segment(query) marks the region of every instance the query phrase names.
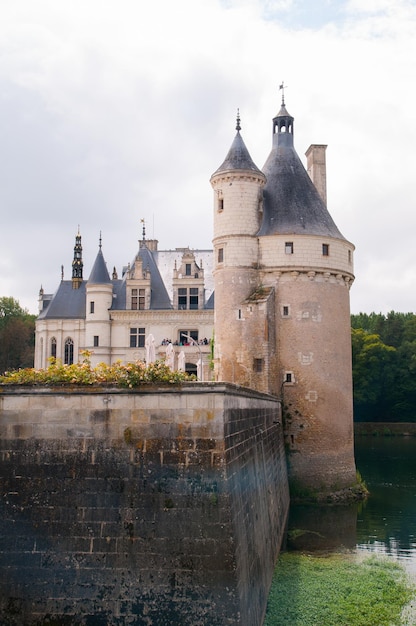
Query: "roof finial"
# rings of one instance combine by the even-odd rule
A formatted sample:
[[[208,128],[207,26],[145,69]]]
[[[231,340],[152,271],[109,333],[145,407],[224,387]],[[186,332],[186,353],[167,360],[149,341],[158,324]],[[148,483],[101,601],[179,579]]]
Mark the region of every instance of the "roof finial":
[[[282,90],[282,106],[285,106],[284,93],[285,85],[283,80],[279,86],[279,90]]]
[[[145,219],[143,218],[139,221],[143,224],[142,229],[142,240],[145,241]]]
[[[99,248],[101,251],[102,245],[102,231],[100,231],[99,242]]]
[[[237,110],[237,116],[236,123],[237,121],[236,130],[239,131],[241,130],[240,120],[239,107]]]

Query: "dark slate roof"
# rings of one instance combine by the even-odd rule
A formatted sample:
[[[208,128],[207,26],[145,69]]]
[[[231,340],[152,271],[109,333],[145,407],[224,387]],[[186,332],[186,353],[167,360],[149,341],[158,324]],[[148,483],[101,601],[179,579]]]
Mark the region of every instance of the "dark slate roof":
[[[100,247],[95,261],[89,277],[88,282],[92,284],[106,284],[111,282],[105,261]]]
[[[263,222],[257,235],[290,234],[304,234],[325,236],[344,239],[334,222],[316,188],[303,165],[293,146],[293,134],[288,132],[273,134],[273,148],[263,168],[267,181],[264,190],[264,205]],[[287,117],[287,120],[293,120],[283,106],[274,122],[280,117]]]
[[[143,265],[143,270],[149,270],[151,275],[151,295],[150,310],[161,310],[172,309],[172,305],[164,283],[152,253],[145,245],[142,245],[138,254],[142,261]],[[113,310],[126,310],[126,284],[127,272],[122,280],[113,281],[114,289],[114,295],[112,307]]]
[[[126,310],[126,287],[125,280],[121,279],[111,281],[113,285],[113,299],[111,309],[114,310]]]
[[[222,172],[237,170],[250,170],[255,172],[261,174],[260,170],[254,163],[238,130],[228,153],[222,165],[215,171],[213,175]]]
[[[152,253],[146,246],[142,246],[139,251],[139,255],[142,260],[144,270],[149,269],[151,276],[151,283],[152,287],[150,308],[156,310],[171,309],[172,307],[168,293]]]
[[[213,310],[214,309],[215,297],[215,292],[213,291],[207,301],[204,308],[207,309]]]
[[[86,315],[86,281],[83,281],[78,289],[73,289],[72,284],[72,280],[66,280],[61,282],[49,305],[39,315],[38,319],[54,319],[58,318],[69,319],[84,319]]]

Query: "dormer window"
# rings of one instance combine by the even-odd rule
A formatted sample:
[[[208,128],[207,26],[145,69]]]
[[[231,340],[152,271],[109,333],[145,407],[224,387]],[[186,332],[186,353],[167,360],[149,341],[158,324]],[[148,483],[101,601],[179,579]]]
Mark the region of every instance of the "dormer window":
[[[133,288],[131,291],[131,309],[134,310],[144,310],[145,308],[145,289],[141,289]]]
[[[190,263],[186,263],[185,266],[185,275],[187,276],[191,276],[192,266]]]

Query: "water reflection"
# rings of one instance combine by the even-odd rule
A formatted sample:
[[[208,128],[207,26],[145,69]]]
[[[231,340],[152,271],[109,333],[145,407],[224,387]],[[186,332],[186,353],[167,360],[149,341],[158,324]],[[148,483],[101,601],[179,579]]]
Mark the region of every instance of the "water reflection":
[[[356,548],[357,504],[348,506],[298,505],[291,506],[290,512],[287,548],[292,550],[311,551],[330,551]]]
[[[361,436],[356,439],[356,459],[357,467],[366,482],[371,494],[367,501],[347,506],[292,506],[290,511],[288,541],[288,549],[339,551],[356,549],[360,551],[372,551],[389,555],[405,560],[412,571],[416,572],[416,437],[387,437]]]
[[[357,523],[357,549],[375,551],[412,561],[411,568],[416,571],[416,437],[377,437],[361,436],[356,439],[356,458],[357,466],[368,485],[371,495],[358,512]]]

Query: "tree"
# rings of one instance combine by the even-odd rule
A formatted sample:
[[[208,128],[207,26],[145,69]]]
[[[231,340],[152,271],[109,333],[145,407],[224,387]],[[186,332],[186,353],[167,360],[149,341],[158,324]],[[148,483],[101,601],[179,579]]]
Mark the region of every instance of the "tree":
[[[353,378],[354,388],[354,413],[356,421],[388,421],[391,415],[391,403],[390,391],[394,384],[396,349],[383,343],[378,334],[370,334],[362,329],[352,329]]]
[[[17,300],[12,297],[0,297],[0,373],[10,369],[14,369],[33,366],[34,352],[34,338],[35,320],[36,316],[29,314],[27,310],[22,308]]]
[[[416,421],[416,315],[412,313],[398,313],[391,310],[386,316],[382,314],[361,314],[351,316],[353,356],[354,410],[355,419],[361,421]]]

